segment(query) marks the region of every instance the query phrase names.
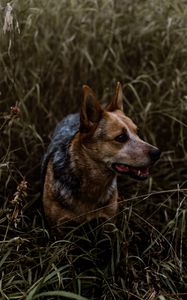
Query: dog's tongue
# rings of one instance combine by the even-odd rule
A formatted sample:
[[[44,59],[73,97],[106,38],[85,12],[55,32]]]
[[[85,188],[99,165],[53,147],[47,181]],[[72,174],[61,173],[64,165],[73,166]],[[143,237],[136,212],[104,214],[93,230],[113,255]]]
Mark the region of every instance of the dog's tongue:
[[[129,173],[129,172],[134,174],[135,175],[139,177],[148,177],[149,175],[149,169],[147,167],[143,168],[138,168],[140,169],[132,167],[129,166],[129,167],[122,164],[116,164],[115,167],[118,172],[125,173]]]
[[[116,167],[117,171],[122,172],[128,172],[129,171],[129,167],[126,166],[121,164],[116,164]]]

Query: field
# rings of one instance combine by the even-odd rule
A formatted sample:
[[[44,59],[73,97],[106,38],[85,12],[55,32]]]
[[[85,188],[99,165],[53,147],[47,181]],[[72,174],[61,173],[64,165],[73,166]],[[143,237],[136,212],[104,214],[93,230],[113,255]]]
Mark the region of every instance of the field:
[[[163,300],[186,299],[187,293],[187,109],[187,2],[180,0],[125,0],[121,1],[109,0],[47,0],[16,0],[7,5],[7,1],[1,1],[0,8],[0,184],[0,299],[44,299],[111,300],[126,299]],[[141,137],[163,150],[161,158],[154,167],[148,181],[141,183],[135,182],[125,177],[120,179],[119,185],[121,208],[117,217],[117,224],[111,223],[81,224],[79,228],[71,228],[64,237],[60,239],[52,235],[47,225],[42,211],[40,169],[41,161],[55,126],[66,114],[79,110],[82,94],[82,84],[88,84],[94,89],[103,104],[111,98],[117,81],[122,83],[125,96],[124,111],[138,124]]]

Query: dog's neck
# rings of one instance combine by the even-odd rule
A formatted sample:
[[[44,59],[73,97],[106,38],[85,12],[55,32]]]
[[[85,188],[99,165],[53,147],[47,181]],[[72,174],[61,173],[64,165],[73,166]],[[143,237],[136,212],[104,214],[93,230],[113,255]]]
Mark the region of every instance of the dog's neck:
[[[117,176],[111,171],[102,163],[100,163],[91,158],[87,152],[83,148],[79,147],[75,147],[71,150],[72,154],[71,157],[71,161],[72,169],[76,170],[76,174],[80,180],[80,192],[81,200],[83,200],[98,203],[96,204],[106,205],[115,197],[117,196]],[[76,154],[79,153],[79,155]]]

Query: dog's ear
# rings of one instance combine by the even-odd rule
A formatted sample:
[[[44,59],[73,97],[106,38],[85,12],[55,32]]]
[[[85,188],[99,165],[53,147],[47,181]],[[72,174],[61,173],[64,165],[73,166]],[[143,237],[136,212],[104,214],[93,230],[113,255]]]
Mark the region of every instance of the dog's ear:
[[[121,110],[123,111],[123,98],[124,98],[121,84],[119,83],[121,82],[117,82],[115,94],[111,102],[107,107],[107,110],[110,111]]]
[[[80,132],[82,132],[87,133],[91,131],[95,128],[97,124],[100,120],[102,118],[103,110],[100,105],[100,104],[96,98],[96,96],[95,94],[89,86],[85,85],[83,87],[83,94],[84,94],[82,103],[81,107],[80,116]]]

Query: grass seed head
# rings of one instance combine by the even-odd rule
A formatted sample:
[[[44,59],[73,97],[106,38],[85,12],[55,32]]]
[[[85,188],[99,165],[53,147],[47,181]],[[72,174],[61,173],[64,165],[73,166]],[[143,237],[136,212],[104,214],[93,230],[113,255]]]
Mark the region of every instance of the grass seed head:
[[[13,16],[12,11],[13,9],[10,3],[8,2],[5,9],[5,14],[4,21],[3,30],[4,34],[7,32],[11,32],[13,29]]]
[[[15,105],[10,107],[10,117],[13,118],[19,118],[21,114],[20,105],[20,104],[17,100]]]

